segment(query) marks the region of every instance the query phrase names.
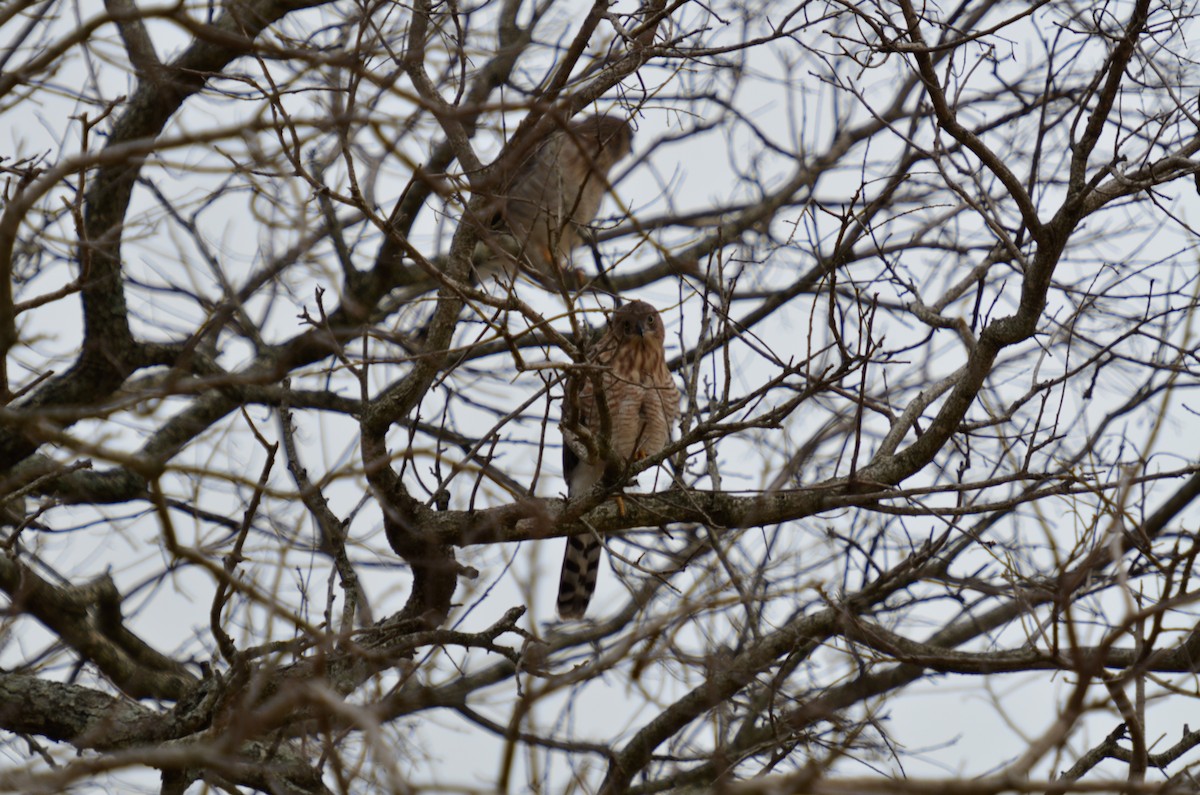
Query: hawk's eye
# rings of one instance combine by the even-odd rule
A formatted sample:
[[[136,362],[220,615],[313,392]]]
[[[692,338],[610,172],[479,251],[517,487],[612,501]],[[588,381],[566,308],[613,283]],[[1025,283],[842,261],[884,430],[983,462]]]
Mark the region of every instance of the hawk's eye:
[[[653,328],[655,324],[655,320],[653,316],[648,316],[646,320],[646,326],[649,328]]]

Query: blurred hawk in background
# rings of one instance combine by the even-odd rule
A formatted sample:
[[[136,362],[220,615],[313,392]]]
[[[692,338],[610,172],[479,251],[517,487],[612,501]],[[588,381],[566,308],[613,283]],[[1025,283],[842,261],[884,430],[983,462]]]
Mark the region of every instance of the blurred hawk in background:
[[[493,227],[512,235],[505,245],[514,249],[501,255],[507,270],[512,271],[514,262],[527,266],[529,273],[546,286],[556,288],[563,283],[564,268],[571,251],[582,243],[609,187],[608,174],[615,163],[631,152],[632,130],[627,119],[604,115],[594,115],[573,121],[552,133],[516,168],[503,191]],[[567,287],[579,287],[573,271],[566,282]]]

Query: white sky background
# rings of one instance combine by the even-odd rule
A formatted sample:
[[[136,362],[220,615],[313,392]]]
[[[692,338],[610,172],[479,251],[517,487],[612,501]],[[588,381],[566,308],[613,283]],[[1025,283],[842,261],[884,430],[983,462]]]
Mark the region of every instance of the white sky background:
[[[866,118],[863,110],[826,82],[830,65],[875,108],[888,102],[899,63],[863,73],[830,59],[824,67],[791,43],[785,42],[756,50],[745,65],[743,81],[732,94],[720,79],[702,69],[668,78],[664,69],[647,68],[642,76],[651,87],[661,80],[662,90],[648,101],[638,116],[633,158],[620,165],[628,174],[616,187],[622,202],[641,218],[754,199],[742,174],[762,175],[768,187],[791,172],[786,158],[759,153],[745,124],[726,125],[696,137],[675,140],[682,131],[716,113],[716,107],[674,98],[711,89],[731,98],[738,109],[778,142],[802,141],[809,149],[820,150],[832,139],[837,123],[847,127]],[[947,772],[984,773],[1025,749],[1028,738],[1046,729],[1056,712],[1060,693],[1070,686],[1069,678],[1047,673],[993,678],[941,677],[889,697],[878,716],[910,755],[903,757],[903,771],[910,775],[937,775]],[[128,594],[132,628],[165,652],[179,648],[201,660],[211,656],[207,624],[212,582],[193,570],[172,573],[160,587],[138,588],[165,565],[158,527],[142,505],[110,506],[103,517],[108,529],[97,533],[95,514],[77,509],[58,509],[45,516],[51,526],[78,530],[37,538],[39,554],[65,576],[79,582],[111,568],[122,593]],[[245,176],[229,181],[227,154],[240,161],[254,145],[270,151],[276,144],[269,135],[171,151],[164,164],[148,167],[143,174],[182,208],[194,210],[188,199],[205,197],[227,180],[233,189],[201,212],[196,219],[204,240],[234,283],[285,249],[316,223],[317,215],[305,182],[294,180],[262,181],[271,191],[282,185],[279,196],[248,191]],[[1099,284],[1126,278],[1142,263],[1159,263],[1118,287],[1136,294],[1150,279],[1180,282],[1195,271],[1172,266],[1173,259],[1194,263],[1194,237],[1143,202],[1104,216],[1106,228],[1089,221],[1085,229],[1097,237],[1090,243],[1082,233],[1059,269],[1074,278],[1093,271]],[[515,604],[529,604],[524,626],[543,633],[551,617],[562,540],[511,547],[466,548],[459,553],[460,560],[481,570],[478,582],[462,584],[456,597],[472,610],[452,615],[451,624],[467,631],[482,630]],[[450,713],[423,713],[396,726],[401,770],[418,783],[456,783],[481,786],[495,779],[501,745]],[[639,710],[647,690],[663,705],[698,683],[676,679],[673,670],[653,669],[635,684],[615,675],[591,683],[580,693],[568,718],[551,710],[565,706],[561,699],[546,702],[535,713],[530,730],[602,742],[644,722],[651,713]],[[797,589],[797,604],[823,605],[814,590],[819,585],[829,596],[859,584],[855,573],[845,582],[844,547],[825,537],[826,528],[850,535],[851,514],[833,514],[786,526],[745,532],[738,554],[754,561],[770,538],[776,537],[770,554],[781,582]],[[129,217],[139,222],[125,244],[126,269],[132,279],[198,291],[214,299],[221,295],[194,244],[164,214],[155,199],[144,188],[137,191]],[[263,455],[238,418],[227,418],[176,459],[176,464],[228,472],[232,482],[193,479],[182,473],[174,480],[175,496],[195,499],[208,510],[238,517],[250,492],[245,483],[257,479]],[[327,561],[307,550],[314,530],[300,510],[286,510],[286,500],[275,500],[261,516],[290,517],[291,526],[262,527],[263,533],[252,540],[247,568],[261,584],[294,599],[301,589],[308,592],[313,610],[324,606]],[[407,596],[408,579],[384,540],[378,508],[372,502],[362,505],[362,479],[343,475],[329,483],[324,491],[340,517],[357,510],[350,532],[356,543],[355,558],[376,618],[398,610]],[[822,394],[785,429],[770,434],[750,432],[719,444],[725,486],[729,489],[761,489],[779,461],[833,413],[847,410],[844,400]],[[79,124],[70,116],[97,110],[74,103],[67,95],[52,99],[42,94],[35,111],[28,103],[7,110],[0,119],[0,153],[23,157],[50,150],[50,162],[79,149]],[[757,248],[742,253],[761,262],[747,266],[740,286],[768,290],[788,282],[801,270],[812,266],[810,247],[837,231],[832,219],[818,211],[802,214],[795,210],[782,214],[772,232],[779,246],[759,238]],[[526,373],[513,380],[509,360],[499,357],[452,374],[453,386],[464,389],[479,405],[452,402],[453,428],[469,436],[481,433],[498,419],[487,407],[501,408],[535,392],[541,385],[535,373]],[[269,338],[285,340],[301,330],[296,315],[303,306],[315,314],[314,288],[325,287],[327,306],[333,307],[340,273],[327,245],[315,249],[319,256],[290,271],[269,311],[261,300],[250,305],[251,316],[264,316]],[[328,471],[345,473],[358,468],[357,427],[353,422],[330,414],[296,412],[305,465],[315,480]],[[77,307],[69,300],[23,315],[22,336],[31,350],[15,354],[39,365],[51,350],[65,363],[73,358],[80,334]],[[98,87],[109,100],[132,90],[129,76],[121,69],[125,54],[113,27],[101,28],[96,38],[111,42],[94,50],[111,58],[80,58],[78,49],[56,78],[67,94],[81,86]],[[174,339],[197,325],[196,305],[160,290],[131,287],[128,298],[137,333],[147,338]],[[1069,544],[1078,532],[1067,504],[1060,504],[1061,517],[1026,516],[1028,523],[1010,523],[997,537],[1003,540],[1018,538],[1015,566],[1046,567],[1054,557],[1053,543]],[[824,299],[801,298],[753,331],[759,343],[782,358],[805,359],[812,312],[818,329],[824,324]],[[1114,364],[1097,383],[1096,393],[1087,401],[1072,387],[1056,395],[1068,435],[1079,442],[1104,413],[1127,398],[1128,383]],[[1122,429],[1134,443],[1141,439],[1161,469],[1175,469],[1195,459],[1195,414],[1177,413],[1177,422],[1150,439],[1145,415],[1132,415]],[[173,398],[144,416],[129,412],[104,423],[75,425],[72,434],[101,442],[112,450],[135,452],[145,440],[145,433],[187,403]],[[263,113],[259,101],[234,103],[209,91],[191,100],[166,130],[168,136],[226,126]],[[663,284],[637,295],[663,308],[670,331],[668,354],[679,352],[679,334],[690,345],[700,333],[703,298],[689,289]],[[497,460],[519,481],[530,482],[535,453],[542,441],[538,419],[546,404],[535,403],[528,422],[507,425]],[[895,255],[895,264],[929,302],[962,274],[949,259],[924,250]],[[998,370],[992,386],[1018,395],[1035,379],[1051,378],[1069,364],[1050,356],[1041,356],[1036,345],[1026,345]],[[385,216],[402,187],[406,171],[380,141],[363,135],[359,166],[379,166],[368,185]],[[40,238],[63,259],[45,263],[39,276],[19,286],[17,300],[49,292],[75,276],[69,264],[70,219],[61,219]],[[880,368],[877,377],[909,383],[922,378],[932,381],[951,372],[963,359],[961,344],[949,333],[935,339],[936,358],[902,367]],[[829,208],[848,198],[874,163],[887,164],[890,152],[874,146],[849,157],[843,183],[829,177],[818,185],[818,202]],[[732,348],[733,394],[746,393],[777,372],[768,360],[745,345]],[[1178,697],[1153,706],[1148,737],[1165,732],[1173,743],[1195,702]],[[1014,74],[1043,57],[1034,38],[1013,38],[1024,26],[1007,32],[1010,48],[997,50],[997,70]],[[6,665],[30,658],[48,639],[34,623],[23,620],[0,661]],[[1199,201],[1188,179],[1168,186],[1160,202],[1185,224],[1191,223]],[[233,625],[247,627],[238,643],[258,643],[289,636],[286,626],[269,626],[261,614],[252,611],[234,616]],[[537,493],[545,497],[560,493],[558,436],[551,422]],[[226,532],[175,517],[183,542],[211,548],[213,556],[223,555]],[[431,251],[444,251],[454,227],[426,210],[413,241]],[[627,596],[619,578],[606,563],[592,610],[600,617],[616,609]],[[854,670],[852,661],[828,648],[815,657],[814,685],[833,683]],[[511,680],[481,695],[471,705],[503,724],[513,697]],[[385,136],[399,131],[409,110],[404,97],[390,96],[379,104],[376,121]],[[699,653],[730,641],[726,614],[697,622],[711,631],[711,636],[679,639]],[[912,296],[896,295],[891,285],[870,279],[878,264],[865,262],[848,270],[865,293],[880,292],[882,300],[910,300]],[[891,348],[899,347],[898,340],[919,341],[927,330],[898,322],[882,312],[876,336],[885,336]],[[1091,717],[1072,751],[1078,754],[1110,732],[1117,720],[1111,712]],[[347,233],[358,267],[368,268],[379,240],[360,225]],[[923,619],[931,632],[957,606],[936,603],[896,614],[906,622]],[[151,26],[160,55],[165,58],[185,39],[174,25],[162,21]],[[398,146],[419,161],[434,130],[426,120]],[[746,37],[734,13],[726,26],[711,20],[705,44]],[[925,519],[896,523],[890,533],[909,533],[917,544],[940,526]],[[545,313],[561,312],[561,302],[526,284],[521,295]],[[286,100],[297,118],[324,110],[309,103],[320,94],[297,94]],[[222,364],[233,369],[250,353],[248,347],[232,342],[222,349]],[[395,380],[404,365],[372,367],[372,386],[377,389]],[[293,17],[286,26],[290,32],[331,19],[327,10]],[[274,439],[278,424],[268,410],[254,407],[248,412],[261,429]],[[834,474],[828,454],[800,479],[809,484]],[[725,377],[719,357],[707,359],[702,373],[718,386]],[[497,489],[484,486],[477,497],[477,505],[499,504],[509,498]],[[981,231],[960,228],[958,220],[944,231],[948,238],[969,240]],[[993,316],[1007,314],[1017,297],[1010,292],[997,296]],[[430,422],[440,421],[437,389],[421,409]],[[456,485],[454,508],[464,507],[472,482],[468,477]],[[548,773],[548,791],[556,791],[566,772],[559,761]],[[829,24],[813,40],[832,53],[835,41]],[[1088,332],[1102,335],[1106,322],[1101,301]],[[281,464],[272,483],[286,493],[293,488]],[[882,769],[898,769],[883,750],[868,763]],[[634,267],[652,262],[655,254],[647,248],[633,253]],[[101,1],[78,4],[84,19],[102,11]],[[1117,618],[1124,609],[1118,600],[1105,598],[1101,607]],[[217,84],[224,91],[252,93],[248,86],[225,80]],[[893,628],[920,640],[923,627],[905,623]],[[652,531],[631,538],[650,547],[663,542]],[[482,654],[471,654],[467,663],[476,670],[492,663]],[[1191,338],[1191,329],[1170,328],[1163,331],[1180,341]],[[256,77],[258,66],[242,59],[235,70]],[[313,368],[309,388],[319,388],[323,381],[322,367]],[[1058,523],[1061,536],[1045,537],[1042,522]],[[995,639],[997,648],[1019,645],[1020,638],[1004,636]],[[618,540],[613,546],[623,554],[638,555],[637,548]],[[403,449],[405,433],[398,430],[391,435],[393,450]],[[381,344],[374,351],[381,357],[398,356],[398,350]],[[478,149],[486,161],[496,153],[496,147],[481,142]],[[854,760],[842,760],[841,770],[863,773]],[[632,100],[641,99],[635,80],[626,82]],[[628,253],[629,241],[621,241],[607,253]],[[336,165],[326,176],[332,183],[345,177]],[[949,449],[943,466],[952,471],[958,463]],[[984,551],[960,562],[988,563]],[[269,235],[263,233],[263,217],[277,220]],[[312,141],[325,152],[331,139],[319,136]],[[937,179],[926,170],[911,177],[916,181]],[[428,474],[429,457],[419,459],[422,477]],[[345,378],[344,394],[355,395],[352,380]],[[601,215],[617,213],[615,203],[608,202]],[[1037,197],[1048,208],[1055,205],[1055,197]],[[1066,307],[1051,307],[1047,313],[1066,315]],[[138,785],[154,790],[154,775]],[[289,214],[298,208],[308,214],[301,220]],[[453,666],[442,666],[441,676],[454,675]],[[970,301],[961,303],[963,316],[969,318]],[[1074,760],[1069,758],[1052,766],[1062,770]],[[564,6],[564,19],[570,20],[574,6]],[[690,481],[701,488],[709,485],[703,477]],[[649,472],[641,477],[642,488],[650,487]],[[1158,502],[1152,495],[1145,500],[1150,511]],[[1081,502],[1078,508],[1086,516],[1093,508]],[[1188,627],[1190,618],[1181,616],[1176,625]],[[462,665],[464,655],[454,650],[450,654]],[[73,26],[76,20],[63,18],[61,26]],[[984,416],[978,406],[969,418]],[[467,325],[465,333],[478,333],[478,328]],[[697,726],[696,734],[702,738],[706,728]],[[1054,18],[1049,10],[1038,21]],[[735,307],[735,317],[749,307]],[[391,23],[400,24],[398,9]],[[1101,266],[1123,262],[1123,268]],[[279,197],[282,210],[271,206]],[[686,575],[677,586],[688,587]],[[592,268],[584,251],[584,267]],[[1195,527],[1194,514],[1185,525]],[[984,238],[979,253],[991,242]],[[137,782],[138,775],[120,777]],[[690,118],[679,111],[696,111]],[[878,437],[866,436],[868,446]],[[876,421],[870,431],[884,427]]]

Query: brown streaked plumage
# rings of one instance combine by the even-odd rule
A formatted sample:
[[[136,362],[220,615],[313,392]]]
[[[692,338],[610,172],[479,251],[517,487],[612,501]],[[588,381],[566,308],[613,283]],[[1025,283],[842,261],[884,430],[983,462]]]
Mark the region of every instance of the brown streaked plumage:
[[[607,463],[602,455],[602,425],[595,387],[598,380],[609,419],[608,447],[620,462],[630,463],[660,452],[669,443],[671,427],[678,416],[679,392],[665,364],[665,330],[659,313],[646,302],[636,301],[614,310],[606,332],[589,353],[589,362],[606,367],[597,378],[588,374],[573,375],[568,381],[564,412],[564,473],[570,498],[581,496],[603,479]],[[560,580],[557,607],[561,618],[582,618],[595,587],[602,542],[592,534],[568,537]],[[594,443],[582,444],[571,427],[587,429]]]
[[[511,270],[514,262],[528,267],[532,275],[544,284],[557,285],[572,250],[582,243],[584,231],[595,218],[609,185],[607,175],[615,163],[631,152],[632,130],[626,118],[606,115],[594,115],[573,121],[548,136],[514,172],[502,193],[497,214],[498,225],[511,236],[512,250],[501,254]]]

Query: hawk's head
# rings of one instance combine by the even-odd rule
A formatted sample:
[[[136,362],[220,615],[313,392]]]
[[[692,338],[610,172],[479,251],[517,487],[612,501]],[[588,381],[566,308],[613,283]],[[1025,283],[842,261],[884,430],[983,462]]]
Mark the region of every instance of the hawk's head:
[[[648,303],[639,300],[623,305],[614,311],[609,322],[611,330],[618,342],[639,339],[649,342],[655,342],[661,347],[665,341],[665,331],[659,312]]]

